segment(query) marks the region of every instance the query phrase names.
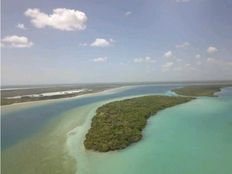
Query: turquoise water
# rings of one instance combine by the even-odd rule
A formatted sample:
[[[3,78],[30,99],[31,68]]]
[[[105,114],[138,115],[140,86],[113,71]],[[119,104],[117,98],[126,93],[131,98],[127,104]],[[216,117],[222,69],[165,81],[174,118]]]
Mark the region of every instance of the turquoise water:
[[[149,85],[147,86],[141,86],[130,88],[126,90],[119,90],[119,92],[94,96],[90,96],[82,98],[78,98],[71,100],[65,100],[60,102],[52,103],[36,107],[34,107],[16,112],[9,112],[11,113],[4,112],[4,108],[2,109],[1,122],[1,131],[2,129],[1,140],[2,138],[1,144],[2,150],[7,148],[16,144],[23,139],[31,137],[35,133],[42,129],[44,125],[52,119],[57,119],[62,113],[72,109],[94,103],[111,99],[129,96],[150,94],[151,93],[164,93],[168,91],[173,88],[180,86],[181,85],[170,85],[166,86],[160,85]]]
[[[143,132],[143,139],[139,142],[134,144],[123,150],[105,153],[99,153],[91,151],[81,151],[75,154],[77,161],[77,174],[231,174],[232,168],[231,162],[232,156],[232,88],[226,88],[219,93],[219,97],[200,97],[190,102],[163,110],[149,119],[146,127]],[[28,139],[41,130],[44,126],[65,115],[70,110],[83,106],[89,109],[92,104],[123,97],[148,94],[157,94],[162,93],[167,95],[171,89],[178,86],[150,86],[142,86],[118,91],[115,93],[105,94],[47,104],[40,106],[14,112],[2,113],[2,144],[3,150],[16,145],[24,139]],[[78,145],[75,149],[82,149]]]
[[[221,97],[215,98],[200,98],[188,103],[164,110],[160,112],[155,116],[150,118],[143,134],[143,140],[122,151],[105,153],[87,152],[83,155],[85,156],[84,161],[81,161],[81,170],[77,173],[84,174],[142,174],[140,173],[149,174],[228,174],[232,173],[232,115],[232,89],[221,92]]]

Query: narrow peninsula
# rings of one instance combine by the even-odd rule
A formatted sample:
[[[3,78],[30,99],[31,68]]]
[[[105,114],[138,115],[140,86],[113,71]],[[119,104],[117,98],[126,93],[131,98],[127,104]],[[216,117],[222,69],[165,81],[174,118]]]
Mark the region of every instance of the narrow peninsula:
[[[148,118],[163,109],[187,102],[193,99],[192,97],[180,97],[158,96],[145,96],[141,97],[112,102],[104,105],[98,108],[95,115],[92,120],[91,127],[86,135],[86,138],[84,142],[85,149],[90,149],[95,151],[104,152],[123,149],[131,144],[139,141],[142,137],[142,131],[146,124]]]

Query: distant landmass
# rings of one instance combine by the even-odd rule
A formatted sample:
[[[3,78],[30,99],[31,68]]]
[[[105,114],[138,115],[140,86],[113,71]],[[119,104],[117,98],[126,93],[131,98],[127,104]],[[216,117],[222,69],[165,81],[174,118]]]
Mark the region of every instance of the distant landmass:
[[[220,92],[221,90],[221,88],[226,87],[232,86],[231,84],[223,84],[225,85],[221,84],[221,85],[216,84],[214,85],[203,85],[189,86],[183,87],[176,89],[171,90],[180,95],[191,96],[208,96],[213,97],[211,96],[216,96],[216,92]]]
[[[1,91],[1,105],[7,105],[16,103],[29,102],[34,101],[45,100],[56,99],[73,97],[86,94],[100,92],[109,89],[110,89],[122,86],[121,85],[115,84],[94,84],[96,85],[90,84],[85,84],[81,85],[60,85],[56,86],[56,85],[52,86],[48,85],[49,86],[33,86],[13,87],[3,88]]]
[[[111,83],[103,83],[81,84],[71,84],[49,85],[34,85],[12,86],[5,86],[1,87],[1,105],[7,105],[16,103],[29,102],[34,101],[45,100],[65,98],[73,97],[85,94],[92,93],[100,92],[109,89],[125,86],[131,86],[155,84],[163,85],[171,84],[169,85],[176,84],[188,84],[189,87],[184,89],[177,89],[174,91],[178,94],[185,93],[194,96],[194,93],[190,92],[193,90],[195,91],[197,88],[192,88],[193,86],[201,84],[203,83],[196,81],[194,82],[190,81],[188,82],[145,82]],[[232,84],[232,82],[226,81],[207,81],[202,84],[204,84],[211,89],[209,96],[214,93],[216,88],[218,88]],[[209,93],[209,89],[203,88],[206,89]],[[203,91],[202,87],[200,90]]]

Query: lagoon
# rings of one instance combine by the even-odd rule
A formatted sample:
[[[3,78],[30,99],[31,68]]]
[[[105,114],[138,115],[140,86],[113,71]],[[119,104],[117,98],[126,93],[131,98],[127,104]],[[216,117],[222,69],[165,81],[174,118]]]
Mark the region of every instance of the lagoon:
[[[142,174],[140,173],[150,174],[154,173],[161,174],[179,174],[183,173],[194,174],[216,174],[220,173],[225,174],[232,172],[232,167],[230,164],[232,160],[232,152],[231,148],[232,144],[232,118],[231,114],[232,110],[232,88],[226,88],[219,93],[219,97],[202,97],[187,103],[163,110],[149,119],[148,124],[143,132],[143,139],[139,142],[123,150],[113,152],[101,153],[90,151],[86,151],[83,145],[83,139],[85,134],[89,128],[91,119],[94,115],[96,109],[103,104],[111,101],[135,96],[155,94],[174,95],[170,90],[181,85],[148,85],[122,89],[96,95],[80,98],[76,98],[32,107],[12,112],[2,112],[2,167],[4,173],[31,173],[34,167],[38,169],[33,173],[66,173],[89,174]],[[25,158],[31,159],[30,164],[24,164]],[[66,169],[71,166],[72,170]],[[40,147],[37,145],[43,143]],[[23,153],[24,155],[18,156]]]

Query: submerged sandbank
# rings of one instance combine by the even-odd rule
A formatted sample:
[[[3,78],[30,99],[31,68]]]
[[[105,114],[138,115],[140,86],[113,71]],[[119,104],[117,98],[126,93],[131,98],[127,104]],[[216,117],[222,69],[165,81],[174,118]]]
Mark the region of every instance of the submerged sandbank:
[[[153,93],[149,94],[143,95],[145,94],[129,96],[125,97],[121,97],[103,101],[99,102],[83,107],[83,110],[85,107],[87,111],[85,114],[85,121],[69,131],[67,135],[66,144],[67,151],[69,152],[69,155],[73,157],[76,161],[76,165],[77,171],[76,169],[76,174],[83,173],[88,173],[89,168],[86,167],[86,161],[88,161],[88,156],[89,152],[91,154],[92,152],[85,149],[83,142],[84,142],[85,138],[85,134],[87,133],[91,126],[91,121],[95,114],[97,109],[98,108],[103,105],[111,102],[139,97],[155,94]],[[167,92],[162,95],[164,95],[171,96],[176,95],[168,90]],[[76,116],[80,116],[84,114],[83,113],[76,110]],[[157,93],[157,95],[161,95],[160,93]],[[110,153],[115,153],[113,152],[107,152]]]
[[[69,174],[73,173],[76,169],[76,165],[75,158],[69,154],[70,150],[66,148],[66,144],[67,136],[73,135],[73,132],[70,133],[70,130],[72,130],[76,127],[85,123],[86,116],[89,112],[91,110],[95,111],[93,106],[97,103],[93,103],[71,109],[63,112],[56,116],[56,118],[48,120],[46,124],[42,125],[39,131],[38,131],[31,136],[21,140],[18,143],[6,148],[2,152],[2,171],[5,173],[13,174],[19,171],[25,174],[37,173],[41,173],[48,174],[52,173]],[[38,106],[46,105],[45,109],[49,107],[48,103],[55,103],[61,102],[61,104],[67,100],[73,100],[81,98],[111,94],[125,90],[132,87],[120,87],[120,88],[103,91],[98,93],[79,96],[75,98],[55,100],[33,102],[17,104],[13,105],[3,106],[9,109],[8,114],[11,115],[10,112],[31,109],[36,112]],[[7,112],[5,108],[3,118]],[[29,123],[32,124],[38,124],[36,123]]]

